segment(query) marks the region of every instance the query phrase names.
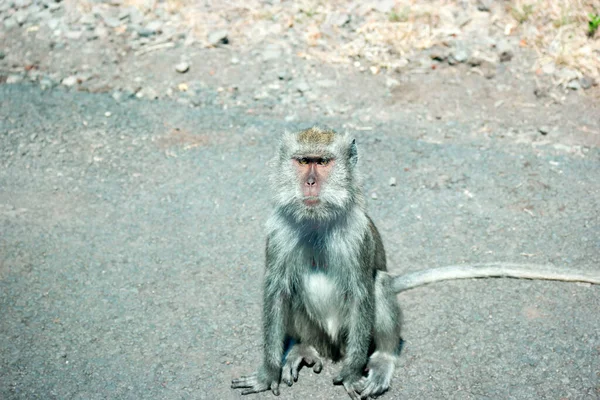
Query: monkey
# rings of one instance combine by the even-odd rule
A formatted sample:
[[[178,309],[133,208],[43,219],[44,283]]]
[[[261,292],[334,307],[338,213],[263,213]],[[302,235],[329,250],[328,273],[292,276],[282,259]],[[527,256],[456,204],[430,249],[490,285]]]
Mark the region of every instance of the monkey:
[[[352,400],[379,396],[388,390],[401,346],[401,311],[395,294],[423,285],[449,279],[500,277],[578,281],[600,284],[600,273],[578,273],[535,266],[498,263],[431,269],[395,277],[387,273],[386,256],[380,234],[366,211],[366,203],[357,166],[358,156],[356,142],[348,133],[340,134],[330,129],[314,126],[297,132],[284,132],[270,178],[273,191],[273,211],[266,223],[267,237],[265,254],[266,264],[263,285],[263,361],[255,374],[232,380],[232,387],[246,394],[270,390],[276,395],[280,394],[279,384],[283,382],[290,386],[298,379],[298,371],[304,365],[311,367],[316,374],[322,370],[324,357],[341,362],[341,369],[332,382],[343,387]]]

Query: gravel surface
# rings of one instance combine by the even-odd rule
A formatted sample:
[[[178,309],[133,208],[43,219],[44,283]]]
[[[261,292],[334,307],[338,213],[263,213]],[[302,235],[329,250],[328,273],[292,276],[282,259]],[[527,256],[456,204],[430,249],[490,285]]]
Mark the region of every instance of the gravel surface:
[[[369,211],[382,234],[392,272],[399,273],[446,265],[491,262],[547,264],[590,271],[600,270],[600,89],[594,80],[563,68],[542,76],[531,71],[533,54],[490,31],[494,46],[482,48],[480,40],[464,40],[414,54],[401,69],[384,69],[364,62],[336,65],[300,53],[304,26],[299,21],[280,39],[241,43],[236,30],[216,26],[200,41],[159,1],[154,9],[130,7],[128,1],[93,2],[13,0],[0,2],[0,347],[0,399],[236,399],[242,396],[230,388],[230,379],[254,371],[261,352],[260,317],[265,218],[268,214],[267,165],[275,149],[279,132],[321,123],[356,135]],[[490,279],[446,282],[405,292],[398,297],[404,313],[404,346],[387,399],[598,399],[600,394],[600,287],[583,284]],[[307,399],[347,398],[342,388],[330,384],[340,366],[328,363],[320,376],[304,369],[293,388],[282,388],[282,398]],[[389,2],[380,1],[371,10],[333,14],[328,23],[350,33],[358,28],[360,13],[389,12]],[[493,8],[488,1],[478,1],[478,8]],[[265,392],[251,398],[273,398]]]

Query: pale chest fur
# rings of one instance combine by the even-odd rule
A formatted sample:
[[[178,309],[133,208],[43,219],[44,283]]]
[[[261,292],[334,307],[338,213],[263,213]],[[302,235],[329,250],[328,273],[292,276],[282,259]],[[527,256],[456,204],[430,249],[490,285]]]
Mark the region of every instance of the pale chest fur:
[[[344,301],[341,293],[334,280],[326,274],[321,272],[307,272],[303,278],[303,285],[306,310],[311,318],[315,320],[327,333],[333,340],[337,337],[344,318],[344,314],[345,307],[340,307]]]

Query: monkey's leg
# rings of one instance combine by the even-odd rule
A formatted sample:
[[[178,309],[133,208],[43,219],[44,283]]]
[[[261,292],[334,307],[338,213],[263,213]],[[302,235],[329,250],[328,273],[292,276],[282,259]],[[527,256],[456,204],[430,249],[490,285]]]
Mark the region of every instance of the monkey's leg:
[[[391,277],[385,273],[378,272],[375,288],[376,312],[374,330],[374,337],[375,351],[370,357],[367,365],[368,375],[360,379],[354,386],[355,390],[360,393],[361,398],[375,397],[385,392],[389,388],[401,342],[400,332],[401,324],[401,313],[396,297],[391,287]]]
[[[298,372],[302,365],[306,365],[313,368],[314,373],[320,373],[323,366],[323,362],[318,352],[313,346],[301,343],[295,343],[287,354],[282,371],[282,381],[290,386],[298,380]]]

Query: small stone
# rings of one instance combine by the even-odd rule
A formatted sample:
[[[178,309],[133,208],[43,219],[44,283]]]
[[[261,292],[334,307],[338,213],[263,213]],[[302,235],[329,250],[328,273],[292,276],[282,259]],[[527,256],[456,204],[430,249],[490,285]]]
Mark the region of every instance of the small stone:
[[[114,91],[111,96],[115,101],[120,102],[123,98],[123,94],[122,92],[117,90],[118,91]]]
[[[29,16],[29,12],[24,9],[21,9],[19,10],[13,14],[13,17],[19,25],[23,25],[27,20]]]
[[[157,33],[144,27],[141,27],[137,29],[137,34],[138,32],[139,37],[143,38],[147,38]]]
[[[65,37],[70,40],[79,40],[82,36],[83,32],[81,31],[69,31],[65,33]]]
[[[446,60],[447,60],[449,52],[447,48],[438,46],[434,46],[430,51],[430,58],[436,61],[442,62]]]
[[[71,87],[77,84],[78,82],[78,80],[76,76],[72,75],[63,79],[61,82],[62,85],[69,87]]]
[[[162,32],[163,24],[161,21],[157,20],[154,20],[145,25],[147,30],[154,32],[154,34],[157,34]]]
[[[512,48],[512,46],[505,40],[503,40],[498,43],[497,43],[496,47],[498,52],[500,62],[507,62],[511,60],[513,58],[514,54]]]
[[[386,77],[386,82],[385,84],[387,88],[391,89],[396,87],[399,86],[400,82],[399,81],[395,79],[390,77]]]
[[[42,78],[39,82],[40,88],[42,90],[47,90],[51,89],[55,86],[55,82],[49,78],[45,77],[46,78]]]
[[[239,58],[235,57],[232,57],[230,61],[232,65],[233,64],[236,65],[240,63],[240,62]]]
[[[278,79],[281,80],[285,80],[283,81],[289,80],[292,78],[286,70],[279,70],[277,73]]]
[[[175,66],[175,70],[179,73],[185,73],[189,71],[190,67],[191,66],[187,63],[185,62],[181,62]]]
[[[587,76],[583,76],[583,77],[579,79],[579,83],[582,89],[586,90],[590,88],[596,84],[595,80],[591,77]],[[2,58],[0,55],[0,59]]]
[[[378,0],[373,6],[374,9],[382,13],[388,13],[392,11],[394,9],[395,5],[395,1],[393,0]]]
[[[461,41],[458,41],[454,44],[454,48],[450,52],[448,59],[448,64],[453,65],[466,62],[470,55],[470,52],[465,44]]]
[[[372,192],[371,197],[373,200],[377,200],[378,198],[378,196],[376,192]]]
[[[122,21],[117,18],[111,16],[103,15],[103,20],[106,26],[110,27],[111,28],[116,28],[122,25],[123,24]]]
[[[15,84],[19,83],[23,81],[23,77],[20,75],[16,74],[12,74],[7,77],[6,82],[8,84]]]
[[[569,81],[567,85],[567,88],[573,90],[577,90],[581,89],[581,85],[579,79],[572,79],[574,80]]]
[[[493,0],[478,0],[477,9],[480,11],[485,12],[489,12],[493,3]]]
[[[19,25],[14,17],[10,17],[4,20],[4,29],[8,31]]]
[[[396,179],[395,177],[391,177],[389,180],[389,185],[392,186],[396,186],[397,182],[396,184]]]
[[[228,31],[226,30],[218,30],[211,32],[208,36],[208,41],[210,45],[215,46],[222,44],[228,44],[229,42],[228,35]]]
[[[310,89],[310,87],[307,82],[303,81],[300,81],[296,84],[296,88],[299,92],[303,93],[308,92]]]
[[[104,113],[105,117],[110,117],[112,115],[111,112],[108,111]]]
[[[331,88],[337,86],[337,82],[336,80],[328,79],[322,79],[324,80],[320,80],[316,81],[316,85],[319,87],[324,88]]]
[[[538,130],[541,134],[545,136],[546,135],[550,132],[550,128],[546,126],[542,126],[538,128]]]
[[[269,46],[263,51],[262,56],[263,61],[269,61],[276,60],[280,58],[281,58],[282,51],[280,47],[276,46]]]
[[[57,18],[53,18],[47,21],[47,26],[48,26],[50,30],[54,31],[54,30],[58,29],[58,28],[60,24],[60,20]]]
[[[331,24],[336,26],[341,27],[345,25],[350,22],[350,17],[348,14],[342,13],[332,13],[334,14],[330,14],[329,21]]]

